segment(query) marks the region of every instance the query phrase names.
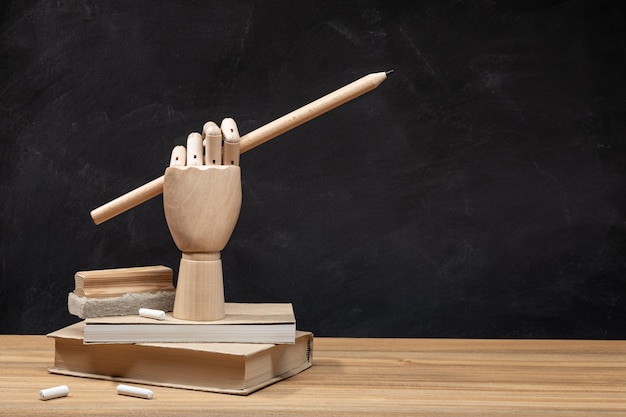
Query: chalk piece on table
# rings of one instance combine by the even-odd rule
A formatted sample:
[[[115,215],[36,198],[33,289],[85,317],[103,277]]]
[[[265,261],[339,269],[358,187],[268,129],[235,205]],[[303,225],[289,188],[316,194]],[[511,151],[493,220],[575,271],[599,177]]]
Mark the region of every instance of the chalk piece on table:
[[[69,393],[69,387],[66,385],[59,386],[46,389],[40,390],[39,396],[41,400],[46,400],[63,397],[67,396]]]
[[[165,318],[165,312],[161,310],[152,309],[144,308],[140,308],[139,310],[139,314],[140,316],[159,320],[164,320]]]
[[[147,399],[153,399],[153,393],[151,390],[147,389],[120,384],[116,389],[118,394],[130,396]]]

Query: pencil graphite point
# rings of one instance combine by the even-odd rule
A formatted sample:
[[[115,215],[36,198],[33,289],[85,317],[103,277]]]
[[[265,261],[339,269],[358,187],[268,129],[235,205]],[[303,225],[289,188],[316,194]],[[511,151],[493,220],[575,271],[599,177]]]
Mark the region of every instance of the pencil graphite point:
[[[387,76],[393,74],[394,72],[394,70],[392,69],[385,72],[385,73]]]

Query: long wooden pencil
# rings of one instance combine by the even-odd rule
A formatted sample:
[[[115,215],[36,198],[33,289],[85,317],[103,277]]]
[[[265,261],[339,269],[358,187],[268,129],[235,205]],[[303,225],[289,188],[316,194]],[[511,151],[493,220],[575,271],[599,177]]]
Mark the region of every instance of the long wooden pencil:
[[[243,153],[272,139],[294,128],[378,87],[393,71],[388,71],[369,74],[314,101],[275,120],[245,135],[240,138],[240,153]],[[95,224],[100,224],[162,193],[164,177],[163,175],[91,211],[91,216]]]

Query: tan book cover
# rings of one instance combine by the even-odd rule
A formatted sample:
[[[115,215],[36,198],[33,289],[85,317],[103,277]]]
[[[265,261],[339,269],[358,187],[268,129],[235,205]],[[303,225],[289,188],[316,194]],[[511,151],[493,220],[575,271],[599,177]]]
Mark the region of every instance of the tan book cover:
[[[276,382],[294,375],[312,366],[313,344],[313,335],[309,332],[296,331],[294,344],[199,343],[152,343],[130,344],[83,344],[84,321],[83,321],[48,334],[55,342],[55,356],[54,365],[48,369],[52,373],[117,381],[232,394],[246,395]]]
[[[177,319],[167,312],[165,320],[157,320],[136,315],[88,318],[85,325],[84,343],[136,343],[159,342],[204,342],[292,344],[295,340],[296,324],[292,303],[225,303],[226,318],[215,321],[193,321]]]

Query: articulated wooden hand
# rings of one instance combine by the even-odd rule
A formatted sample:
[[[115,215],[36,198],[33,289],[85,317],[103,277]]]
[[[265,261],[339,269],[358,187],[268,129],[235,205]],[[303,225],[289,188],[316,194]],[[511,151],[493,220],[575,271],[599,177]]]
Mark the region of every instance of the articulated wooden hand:
[[[220,128],[214,122],[206,122],[202,133],[190,133],[187,142],[187,148],[181,145],[174,148],[169,166],[165,171],[163,189],[164,211],[168,227],[175,243],[182,253],[173,314],[176,318],[191,320],[217,320],[224,317],[224,294],[221,258],[220,254],[229,240],[238,219],[242,201],[241,174],[239,166],[239,134],[234,119],[224,119]]]

